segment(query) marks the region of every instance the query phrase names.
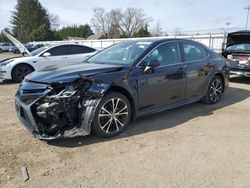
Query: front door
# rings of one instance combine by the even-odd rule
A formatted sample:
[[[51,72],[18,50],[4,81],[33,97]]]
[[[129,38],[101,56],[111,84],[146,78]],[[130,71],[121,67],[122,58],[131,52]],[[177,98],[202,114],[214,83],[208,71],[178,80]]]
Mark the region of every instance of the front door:
[[[138,78],[139,105],[140,109],[145,109],[151,107],[161,106],[167,104],[173,103],[183,99],[184,97],[186,80],[185,71],[185,66],[180,61],[180,56],[178,44],[175,42],[167,42],[160,45],[149,54],[144,61],[140,64],[141,72]],[[160,62],[160,66],[153,69],[152,72],[145,72],[143,67],[143,63],[147,61],[156,60]]]
[[[60,46],[57,46],[52,48],[48,50],[42,54],[40,56],[38,62],[39,60],[39,64],[36,64],[40,66],[37,70],[47,67],[52,66],[60,66],[69,65],[70,61],[70,57],[71,55],[70,50],[68,46],[69,45],[64,45]],[[48,56],[44,56],[45,53],[49,53],[50,55]]]

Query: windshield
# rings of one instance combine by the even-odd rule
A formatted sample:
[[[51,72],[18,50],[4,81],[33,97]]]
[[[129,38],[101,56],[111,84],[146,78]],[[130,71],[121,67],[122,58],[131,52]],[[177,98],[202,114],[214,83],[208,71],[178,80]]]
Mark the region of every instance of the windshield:
[[[130,64],[135,60],[148,48],[151,43],[152,42],[145,42],[132,41],[128,42],[124,42],[116,44],[100,52],[87,60],[89,62],[93,63],[112,64]]]
[[[30,52],[32,56],[36,56],[37,55],[48,48],[49,47],[42,47],[40,48],[39,48],[31,52]]]
[[[250,52],[250,44],[237,44],[235,45],[229,46],[227,49],[227,51],[234,52]]]

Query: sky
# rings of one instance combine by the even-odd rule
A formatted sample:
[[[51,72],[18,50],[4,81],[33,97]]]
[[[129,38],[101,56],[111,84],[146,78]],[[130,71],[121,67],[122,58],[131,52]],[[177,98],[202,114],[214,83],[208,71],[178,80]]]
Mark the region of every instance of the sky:
[[[153,20],[150,24],[153,29],[158,21],[164,32],[172,32],[178,28],[182,31],[214,31],[222,30],[222,28],[227,28],[226,22],[230,22],[229,29],[244,29],[246,24],[247,11],[243,8],[250,5],[250,0],[142,0],[90,0],[86,1],[74,0],[40,0],[41,3],[50,13],[58,15],[60,19],[60,27],[68,25],[91,23],[91,19],[93,12],[93,8],[97,7],[101,7],[108,11],[113,8],[118,8],[125,9],[129,7],[142,8],[146,15],[153,18]],[[11,14],[17,2],[16,0],[0,0],[0,30],[6,27],[10,27],[10,20]],[[250,18],[248,26],[250,30]]]

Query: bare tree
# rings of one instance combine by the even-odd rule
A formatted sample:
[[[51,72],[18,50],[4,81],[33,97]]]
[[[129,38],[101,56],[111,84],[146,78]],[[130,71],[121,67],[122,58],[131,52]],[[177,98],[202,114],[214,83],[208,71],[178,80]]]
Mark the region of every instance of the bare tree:
[[[96,32],[101,32],[106,33],[110,38],[111,34],[111,31],[115,29],[117,33],[117,31],[121,32],[124,36],[129,37],[130,37],[142,27],[149,23],[152,19],[146,16],[143,10],[144,9],[131,8],[127,8],[124,12],[120,9],[113,9],[109,12],[105,12],[105,9],[101,8],[94,8],[94,12],[92,20],[93,27],[95,28]]]
[[[158,20],[155,26],[152,30],[153,35],[159,37],[157,36],[162,36],[163,34],[163,30],[161,26],[160,21]]]
[[[117,16],[115,20],[114,21],[121,31],[124,36],[130,37],[142,27],[145,25],[147,25],[152,19],[146,16],[143,9],[133,8],[127,8],[124,12],[117,10],[115,11]]]
[[[112,20],[110,18],[110,13],[107,12],[106,13],[104,8],[94,8],[93,11],[93,16],[91,20],[94,28],[97,33],[101,33],[109,35],[109,32],[112,26]]]
[[[181,35],[181,29],[178,27],[177,26],[174,30],[174,36],[178,36]]]
[[[60,24],[60,19],[58,15],[56,14],[49,13],[49,18],[52,30],[57,30],[59,28]]]

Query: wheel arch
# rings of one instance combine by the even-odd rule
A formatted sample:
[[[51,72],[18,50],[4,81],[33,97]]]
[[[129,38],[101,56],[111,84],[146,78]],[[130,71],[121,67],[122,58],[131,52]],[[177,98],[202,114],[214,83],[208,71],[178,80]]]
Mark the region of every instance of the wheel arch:
[[[13,66],[11,72],[11,77],[13,80],[13,71],[16,67],[20,65],[24,65],[29,66],[34,72],[35,70],[35,68],[31,65],[27,63],[23,62],[21,63],[19,63]]]
[[[110,91],[115,91],[120,93],[124,95],[129,101],[131,105],[131,111],[132,109],[131,118],[133,120],[137,119],[136,118],[136,113],[135,102],[132,96],[128,90],[124,88],[119,86],[111,85],[107,92]]]
[[[223,74],[219,72],[217,72],[217,74],[216,72],[214,76],[218,76],[220,79],[221,77],[221,79],[223,83],[223,88],[222,89],[224,90],[222,90],[224,93],[225,85],[225,79]]]

